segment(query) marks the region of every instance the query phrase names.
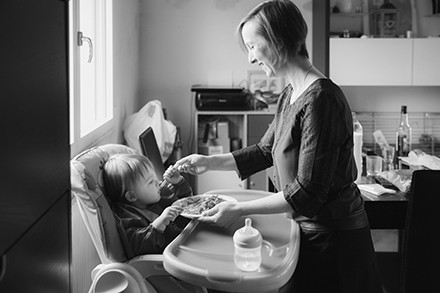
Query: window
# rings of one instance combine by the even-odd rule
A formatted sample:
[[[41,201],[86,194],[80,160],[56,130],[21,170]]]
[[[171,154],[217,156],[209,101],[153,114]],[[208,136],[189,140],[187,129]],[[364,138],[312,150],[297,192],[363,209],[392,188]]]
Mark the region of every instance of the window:
[[[70,136],[72,156],[92,145],[111,129],[113,121],[113,94],[112,81],[113,77],[112,46],[112,1],[98,0],[74,0],[69,2],[70,24],[70,79]]]

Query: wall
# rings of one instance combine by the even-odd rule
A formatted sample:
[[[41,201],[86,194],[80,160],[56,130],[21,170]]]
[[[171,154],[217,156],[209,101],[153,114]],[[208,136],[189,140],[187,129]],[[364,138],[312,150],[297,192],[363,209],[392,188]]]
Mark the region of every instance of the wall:
[[[376,86],[346,86],[341,87],[346,96],[352,110],[360,112],[364,111],[381,112],[400,112],[400,105],[408,105],[408,112],[440,112],[440,87],[427,87],[395,86],[391,87],[383,86],[382,87]]]
[[[152,99],[159,99],[167,110],[169,119],[181,127],[184,141],[188,142],[192,114],[191,109],[193,102],[190,89],[193,84],[236,86],[242,85],[246,87],[247,71],[258,69],[255,65],[249,65],[245,54],[239,47],[235,33],[236,27],[242,18],[254,7],[263,1],[257,0],[163,0],[161,1],[141,1],[140,10],[140,85],[139,108]],[[312,9],[311,0],[294,1],[303,12],[309,25],[309,31],[312,31],[311,25]],[[185,142],[184,154],[188,154],[188,146]],[[309,37],[308,47],[311,48],[311,38]]]
[[[123,1],[113,1],[114,25],[114,83],[115,113],[119,122],[116,131],[118,135],[117,139],[118,143],[122,141],[121,134],[124,120],[129,115],[137,110],[137,102],[139,94],[139,64],[140,54],[139,49],[140,45],[139,38],[139,0],[125,0]]]

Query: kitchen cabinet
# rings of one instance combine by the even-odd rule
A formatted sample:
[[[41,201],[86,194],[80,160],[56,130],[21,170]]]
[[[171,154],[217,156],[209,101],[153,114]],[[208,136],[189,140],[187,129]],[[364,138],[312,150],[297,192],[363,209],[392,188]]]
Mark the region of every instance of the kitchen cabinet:
[[[411,85],[412,81],[412,39],[352,39],[332,38],[330,41],[329,63],[330,71],[330,78],[339,85],[354,86],[366,86],[370,85],[385,86],[389,86],[393,85],[398,86]]]
[[[330,40],[329,64],[330,70],[330,78],[336,83],[343,86],[440,86],[440,53],[440,38],[400,39],[351,39],[335,38]]]
[[[70,288],[70,170],[68,64],[68,12],[67,1],[53,0],[30,1],[18,0],[7,0],[0,3],[0,26],[6,28],[1,34],[4,42],[0,48],[1,63],[0,70],[3,81],[0,85],[3,105],[0,109],[3,142],[0,146],[0,175],[2,186],[0,197],[0,255],[2,259],[0,266],[0,292],[69,292]]]
[[[413,39],[413,85],[422,86],[440,86],[440,38],[421,38],[419,39]]]
[[[230,151],[233,144],[232,140],[240,142],[241,148],[258,142],[268,127],[273,118],[274,114],[268,111],[196,111],[194,121],[194,153],[209,154],[206,145],[222,145],[222,151],[214,146],[210,154],[219,152],[226,153]],[[242,189],[269,190],[269,180],[267,176],[266,171],[262,171],[249,177],[248,179],[241,181],[235,171],[226,172],[222,171],[211,171],[195,177],[194,192],[200,194],[215,189]],[[225,141],[223,137],[225,131],[220,129],[220,125],[225,125],[227,123],[228,135]],[[207,135],[208,142],[203,144],[203,135]],[[209,124],[209,133],[205,132],[206,128],[206,124]]]

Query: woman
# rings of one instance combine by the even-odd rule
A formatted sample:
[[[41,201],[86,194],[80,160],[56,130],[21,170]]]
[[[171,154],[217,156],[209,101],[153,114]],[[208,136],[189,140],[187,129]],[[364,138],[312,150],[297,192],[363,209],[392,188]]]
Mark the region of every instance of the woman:
[[[272,180],[279,193],[262,199],[234,204],[224,203],[205,213],[199,220],[208,223],[226,226],[242,216],[250,214],[290,212],[301,228],[300,256],[296,270],[290,282],[283,288],[282,292],[345,292],[349,293],[364,292],[382,292],[368,221],[360,193],[354,182],[357,172],[353,155],[353,130],[351,110],[340,88],[316,69],[309,60],[306,46],[307,26],[298,8],[290,0],[274,0],[263,3],[255,8],[243,19],[238,28],[239,40],[247,52],[250,63],[260,66],[268,77],[277,76],[284,77],[289,84],[280,95],[274,120],[259,143],[228,154],[208,156],[192,155],[179,160],[175,166],[181,171],[196,175],[211,170],[236,170],[242,179],[274,165],[274,175]]]

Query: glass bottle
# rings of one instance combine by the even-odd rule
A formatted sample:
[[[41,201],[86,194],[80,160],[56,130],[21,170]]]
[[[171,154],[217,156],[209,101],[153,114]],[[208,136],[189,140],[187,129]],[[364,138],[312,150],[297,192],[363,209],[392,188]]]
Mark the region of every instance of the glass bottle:
[[[253,271],[257,270],[260,266],[262,261],[261,253],[262,243],[262,237],[260,232],[256,229],[251,226],[252,222],[250,218],[246,218],[244,227],[240,228],[235,232],[233,237],[234,245],[234,262],[237,267],[241,270],[246,271]]]
[[[397,157],[407,157],[411,149],[411,137],[412,131],[410,126],[408,120],[407,106],[402,104],[401,109],[400,123],[396,134],[396,153]]]
[[[363,128],[361,124],[356,117],[356,113],[352,111],[353,125],[353,138],[354,142],[353,153],[357,168],[357,176],[356,183],[360,183],[362,174],[362,167],[363,165],[362,160],[362,156],[363,134]]]

